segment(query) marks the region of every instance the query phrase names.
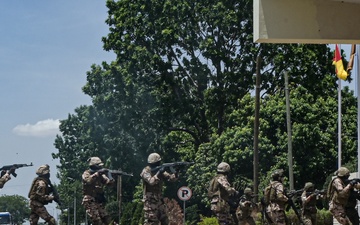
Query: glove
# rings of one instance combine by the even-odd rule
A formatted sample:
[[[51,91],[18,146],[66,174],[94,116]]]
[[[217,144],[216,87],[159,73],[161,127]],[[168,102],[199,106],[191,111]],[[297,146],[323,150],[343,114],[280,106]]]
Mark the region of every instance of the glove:
[[[108,173],[108,169],[103,168],[97,171],[100,175],[105,174],[106,174]]]
[[[4,171],[3,169],[1,172],[1,177],[3,177],[6,173],[5,169]]]
[[[350,183],[351,186],[355,186],[358,182],[355,180],[351,180]]]
[[[162,173],[166,170],[164,169],[166,168],[162,167],[159,169],[159,173]]]

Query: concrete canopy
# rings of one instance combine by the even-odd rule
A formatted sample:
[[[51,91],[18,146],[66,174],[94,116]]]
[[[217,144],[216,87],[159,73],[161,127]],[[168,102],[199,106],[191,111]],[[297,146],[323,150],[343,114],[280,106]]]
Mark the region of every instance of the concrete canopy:
[[[254,0],[253,4],[254,34],[254,42],[261,43],[298,43],[321,44],[360,44],[360,0]]]

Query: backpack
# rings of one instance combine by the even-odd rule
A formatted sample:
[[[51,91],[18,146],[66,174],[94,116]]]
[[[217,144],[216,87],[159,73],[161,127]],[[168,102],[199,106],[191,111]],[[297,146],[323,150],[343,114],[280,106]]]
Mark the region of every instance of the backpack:
[[[271,201],[275,199],[276,199],[276,192],[274,188],[273,188],[271,184],[269,184],[264,190],[264,202],[266,205],[270,204]]]

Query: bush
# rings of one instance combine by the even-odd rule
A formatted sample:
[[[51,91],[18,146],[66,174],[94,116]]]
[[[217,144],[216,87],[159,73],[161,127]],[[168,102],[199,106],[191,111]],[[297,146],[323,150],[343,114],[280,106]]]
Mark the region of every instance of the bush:
[[[216,217],[205,217],[201,215],[200,216],[200,223],[199,221],[198,225],[219,225],[219,224]]]

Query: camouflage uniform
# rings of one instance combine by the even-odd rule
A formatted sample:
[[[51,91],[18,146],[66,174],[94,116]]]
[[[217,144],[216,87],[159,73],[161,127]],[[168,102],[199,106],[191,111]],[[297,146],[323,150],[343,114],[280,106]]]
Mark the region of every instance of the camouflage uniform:
[[[238,221],[238,225],[244,225],[246,224],[251,225],[255,225],[255,222],[253,217],[252,216],[254,209],[255,211],[256,205],[256,204],[252,202],[252,193],[247,193],[247,191],[245,188],[245,193],[240,199],[239,205],[237,208],[236,212],[236,216]]]
[[[49,177],[50,173],[49,166],[47,165],[43,165],[38,168],[36,173],[38,176],[33,180],[32,185],[30,189],[28,197],[30,198],[30,207],[31,211],[29,220],[31,225],[37,225],[40,217],[48,223],[48,225],[56,225],[55,218],[50,215],[44,205],[46,205],[54,200],[54,196],[50,195],[52,191],[49,185],[50,183]]]
[[[345,184],[342,178],[347,179],[349,175],[345,175],[339,176],[339,170],[341,173],[344,169],[344,171],[348,171],[345,167],[341,167],[337,172],[337,177],[332,180],[329,185],[328,190],[328,196],[330,200],[329,205],[329,209],[332,214],[340,224],[344,225],[348,225],[351,224],[351,223],[345,212],[345,206],[347,203],[350,194],[350,190],[353,186],[351,184],[345,185]],[[349,171],[348,174],[350,174]]]
[[[230,206],[228,201],[231,196],[237,192],[230,184],[227,179],[226,173],[228,173],[231,167],[226,163],[223,162],[218,165],[218,174],[210,181],[209,188],[209,196],[211,200],[211,210],[216,216],[220,225],[235,224],[234,220],[230,212]],[[227,171],[219,171],[219,167],[223,166],[228,167]]]
[[[7,172],[5,172],[4,175],[1,176],[0,181],[0,189],[4,187],[5,183],[11,179],[11,177],[9,173]]]
[[[144,225],[165,225],[169,224],[167,213],[166,205],[164,204],[162,195],[163,183],[164,180],[173,181],[177,180],[177,176],[174,174],[170,174],[165,171],[161,173],[157,172],[155,175],[151,171],[151,167],[147,165],[142,171],[140,175],[143,181],[143,191],[144,213],[144,218],[145,220]]]
[[[87,169],[82,175],[82,181],[83,197],[82,204],[85,208],[87,213],[92,221],[92,225],[101,225],[105,224],[106,225],[110,224],[111,220],[110,216],[108,214],[105,209],[105,199],[103,187],[107,185],[112,185],[114,182],[114,180],[108,178],[100,169],[96,171],[91,169]],[[91,165],[94,160],[100,168],[103,164],[98,157],[91,157],[89,160]]]
[[[352,225],[359,225],[359,217],[358,212],[356,207],[357,205],[357,200],[360,200],[360,195],[359,191],[352,189],[351,189],[347,204],[346,203],[345,210],[346,214],[350,221],[351,221]]]
[[[286,223],[285,207],[289,199],[285,196],[284,191],[284,186],[282,183],[283,174],[283,170],[276,170],[273,175],[274,180],[270,182],[271,187],[271,195],[270,202],[267,207],[266,211],[269,217],[274,224],[281,225],[285,225]]]
[[[304,225],[316,225],[316,218],[317,210],[316,205],[318,196],[314,193],[314,185],[309,182],[305,184],[304,191],[301,196],[302,206],[302,219],[304,223]]]

